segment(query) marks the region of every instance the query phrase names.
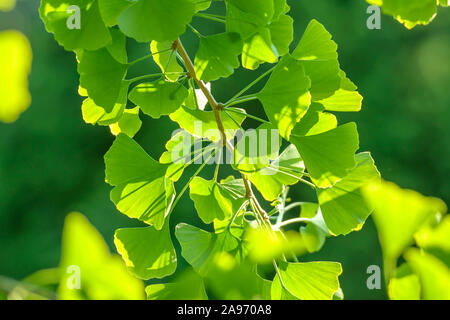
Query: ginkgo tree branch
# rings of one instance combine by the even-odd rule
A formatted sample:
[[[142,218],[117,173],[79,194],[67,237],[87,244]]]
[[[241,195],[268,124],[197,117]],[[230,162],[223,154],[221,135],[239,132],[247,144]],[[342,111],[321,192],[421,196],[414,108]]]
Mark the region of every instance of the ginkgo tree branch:
[[[228,140],[226,136],[225,130],[220,113],[223,108],[222,104],[217,102],[217,101],[212,94],[208,89],[202,80],[199,79],[196,73],[194,65],[182,43],[180,38],[173,43],[173,48],[177,50],[186,67],[188,72],[188,76],[195,81],[207,99],[213,111],[218,129],[220,131],[223,145],[225,145],[229,151],[233,154],[234,148],[232,144]],[[265,220],[269,218],[267,214],[263,208],[262,208],[253,192],[251,183],[248,179],[245,174],[241,173],[244,184],[246,191],[246,197],[252,199],[257,210],[261,217]]]

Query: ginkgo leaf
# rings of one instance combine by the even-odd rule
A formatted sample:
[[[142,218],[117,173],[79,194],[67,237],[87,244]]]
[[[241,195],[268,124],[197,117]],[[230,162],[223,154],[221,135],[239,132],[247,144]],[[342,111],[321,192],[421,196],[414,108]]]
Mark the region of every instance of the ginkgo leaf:
[[[264,88],[258,95],[259,100],[262,102],[264,109],[270,121],[278,127],[281,136],[288,139],[292,130],[297,122],[304,116],[311,102],[311,96],[309,92],[310,82],[308,78],[305,74],[301,63],[297,61],[290,56],[285,56],[280,61],[276,67]]]
[[[150,285],[145,288],[148,300],[207,300],[209,296],[207,296],[203,279],[192,270],[188,270],[177,276],[174,282]]]
[[[96,51],[86,51],[81,55],[78,67],[78,72],[80,75],[80,85],[87,90],[89,96],[94,102],[98,106],[104,109],[107,113],[111,112],[117,101],[121,90],[124,84],[124,78],[127,72],[128,66],[120,63],[110,55],[107,49],[104,48]]]
[[[166,218],[170,210],[174,197],[174,192],[173,183],[165,177],[167,166],[159,163],[153,159],[133,140],[125,134],[119,134],[110,149],[105,155],[106,175],[106,182],[115,187],[111,192],[111,199],[117,205],[118,210],[130,217],[138,219],[148,224],[152,225],[158,230],[162,229]]]
[[[445,215],[437,226],[432,226],[428,224],[422,227],[414,236],[417,245],[424,250],[440,259],[442,261],[450,268],[450,240],[449,236],[450,232],[450,215]]]
[[[242,63],[243,67],[248,69],[253,70],[257,69],[261,63],[267,62],[269,63],[273,63],[277,62],[278,58],[278,53],[274,51],[272,44],[271,33],[268,27],[262,27],[254,34],[244,41],[242,53]]]
[[[235,142],[233,167],[242,172],[252,173],[270,165],[271,160],[275,160],[279,154],[280,147],[282,143],[281,138],[277,129],[274,129],[273,125],[266,123],[264,123],[255,129],[249,129],[244,132],[239,132],[237,136],[237,144]]]
[[[412,243],[414,234],[427,219],[438,213],[445,213],[447,209],[445,203],[438,199],[423,196],[415,191],[401,189],[392,183],[382,181],[378,183],[374,182],[363,188],[363,194],[369,205],[373,206],[374,210],[373,217],[376,224],[384,258],[388,264],[392,264],[400,255],[407,246]],[[388,275],[390,270],[386,270]],[[388,268],[393,266],[387,266]]]
[[[47,31],[53,33],[57,42],[67,50],[83,49],[90,50],[97,50],[107,45],[112,39],[109,31],[102,19],[100,14],[98,0],[43,0],[39,10],[41,18],[44,21]],[[80,28],[68,28],[68,22],[71,17],[77,14],[76,10],[80,10],[79,14]],[[75,5],[77,9],[72,10]],[[74,16],[73,19],[78,18]]]
[[[315,135],[329,131],[336,128],[338,123],[337,119],[334,115],[330,113],[324,112],[324,106],[318,103],[312,103],[307,112],[300,121],[301,122],[297,123],[291,133],[296,136],[306,136]]]
[[[332,39],[331,35],[317,20],[312,20],[308,25],[299,44],[292,54],[293,57],[300,60],[305,70],[306,75],[311,79],[311,93],[313,101],[321,100],[330,97],[340,86],[341,79],[339,75],[340,69],[337,53],[337,45]]]
[[[264,27],[270,23],[274,13],[274,4],[273,0],[249,0],[245,1],[237,0],[226,1],[227,8],[226,25],[227,32],[235,32],[240,34],[243,40],[246,40],[258,31],[259,28]]]
[[[317,192],[319,202],[323,217],[328,228],[334,235],[347,234],[353,231],[361,229],[365,221],[372,211],[372,207],[367,205],[361,192],[361,187],[380,177],[379,173],[369,152],[365,152],[356,155],[356,167],[351,170],[344,178],[331,187],[326,189],[318,189]]]
[[[196,12],[206,10],[210,7],[211,3],[214,0],[198,0],[195,4],[195,10]]]
[[[405,254],[405,259],[419,278],[421,283],[421,298],[425,300],[450,300],[450,269],[445,264],[435,257],[425,252],[422,252],[417,249],[409,249]]]
[[[222,33],[211,36],[201,38],[195,61],[195,69],[197,74],[200,79],[208,82],[216,80],[222,77],[227,77],[234,73],[234,69],[239,68],[239,62],[238,57],[242,50],[243,45],[239,34],[235,33]]]
[[[87,123],[95,125],[96,124],[103,126],[110,125],[118,121],[123,115],[127,101],[128,87],[130,83],[123,81],[117,100],[111,112],[106,112],[104,108],[97,106],[93,100],[89,97],[84,100],[82,104],[82,112],[83,120]]]
[[[167,223],[162,230],[159,231],[152,227],[138,228],[127,228],[115,230],[114,242],[118,252],[122,257],[125,262],[128,269],[132,274],[141,279],[163,278],[174,273],[177,266],[177,259],[175,250],[170,237],[169,224]]]
[[[159,160],[160,163],[169,165],[166,172],[166,177],[175,182],[179,180],[184,171],[185,165],[193,161],[198,163],[198,162],[202,161],[202,154],[204,150],[202,146],[201,140],[193,137],[187,132],[181,129],[180,131],[175,133],[165,145],[167,151],[162,154]],[[192,146],[194,150],[192,152]]]
[[[279,19],[271,22],[269,28],[271,36],[271,40],[273,44],[276,49],[278,56],[283,56],[289,52],[289,47],[293,39],[293,20],[288,14],[284,14],[279,17]]]
[[[216,120],[213,111],[192,110],[186,107],[182,107],[170,115],[171,120],[177,122],[181,128],[187,131],[195,137],[206,138],[212,141],[218,141],[222,138],[219,129],[218,131]],[[228,117],[224,116],[222,120],[227,139],[231,139],[240,128],[233,120]],[[245,114],[245,110],[241,109],[236,109],[240,113],[236,113],[233,117],[238,124],[242,124],[246,117]]]
[[[163,0],[137,0],[135,4],[124,11],[118,18],[118,25],[122,32],[129,37],[133,38],[139,42],[148,42],[152,40],[163,41],[172,41],[185,32],[186,26],[191,20],[195,12],[195,0],[173,0],[169,1]]]
[[[214,267],[216,259],[220,258],[223,252],[233,255],[240,255],[240,243],[232,234],[227,231],[219,234],[210,233],[196,227],[182,223],[176,226],[175,233],[176,237],[180,243],[182,249],[181,253],[184,258],[201,276],[205,276]]]
[[[291,141],[297,148],[304,162],[310,176],[315,185],[321,188],[330,187],[345,177],[350,169],[354,168],[356,164],[355,157],[355,153],[359,147],[358,135],[355,122],[339,126],[335,129],[319,134],[307,136],[291,136]]]
[[[274,300],[299,300],[299,299],[286,290],[281,283],[280,279],[278,275],[275,275],[275,276],[272,282],[271,291],[271,299]]]
[[[177,60],[175,51],[173,49],[173,41],[164,41],[160,42],[156,41],[152,41],[150,45],[150,49],[153,55],[153,60],[157,63],[161,70],[165,75],[166,79],[173,82],[177,81],[181,75],[183,69],[180,65]]]
[[[436,15],[437,7],[437,0],[410,0],[406,1],[398,0],[367,0],[368,3],[382,7],[384,13],[391,15],[401,23],[405,25],[409,29],[411,29],[417,25],[426,25],[432,21]]]
[[[117,24],[117,20],[121,13],[128,8],[134,4],[134,2],[129,0],[98,0],[99,4],[100,13],[106,25],[111,27]]]
[[[390,280],[388,286],[388,295],[391,300],[420,300],[421,292],[421,287],[419,279],[417,275],[412,271],[410,266],[406,263],[404,263],[398,268],[397,268],[393,276]]]
[[[122,260],[119,256],[110,254],[108,246],[100,234],[89,222],[84,216],[79,213],[71,213],[66,217],[63,230],[62,251],[60,266],[60,270],[61,278],[58,290],[58,295],[59,299],[68,300],[78,300],[82,299],[103,300],[143,299],[144,286],[142,282],[129,274]],[[73,275],[77,270],[80,277],[80,289],[71,288],[68,283],[72,282]]]
[[[126,47],[126,38],[124,34],[119,31],[121,30],[115,29],[111,29],[112,43],[106,46],[106,48],[112,57],[122,64],[126,64],[128,63],[128,59]]]
[[[220,184],[213,180],[208,181],[200,177],[195,177],[189,185],[190,189],[190,197],[193,201],[197,212],[200,218],[207,224],[212,223],[215,219],[224,220],[229,218],[238,211],[243,202],[245,193],[240,195],[231,192]]]
[[[139,117],[139,106],[131,109],[126,109],[123,114],[119,121],[110,125],[110,129],[112,134],[117,136],[118,134],[123,133],[127,135],[131,138],[135,136],[142,126],[142,122]]]
[[[26,37],[21,33],[17,31],[4,31],[0,33],[0,94],[1,98],[0,103],[0,121],[7,122],[13,122],[27,109],[31,102],[31,97],[28,88],[28,76],[31,69],[32,55],[30,43]]]
[[[338,278],[342,271],[341,263],[331,262],[319,262],[297,263],[291,263],[281,262],[279,265],[279,271],[283,285],[288,291],[292,295],[302,300],[332,300],[334,293],[338,291],[340,287]]]
[[[278,198],[282,191],[284,186],[292,185],[296,184],[303,175],[304,169],[305,169],[303,161],[295,146],[291,144],[281,153],[279,157],[270,163],[270,165],[248,175],[249,179],[263,196],[267,201],[272,201]]]
[[[144,113],[154,118],[159,118],[163,115],[169,115],[180,107],[188,95],[188,91],[182,84],[170,82],[162,80],[157,80],[159,81],[148,83],[142,83],[137,86],[130,92],[129,99],[138,106],[139,106]]]

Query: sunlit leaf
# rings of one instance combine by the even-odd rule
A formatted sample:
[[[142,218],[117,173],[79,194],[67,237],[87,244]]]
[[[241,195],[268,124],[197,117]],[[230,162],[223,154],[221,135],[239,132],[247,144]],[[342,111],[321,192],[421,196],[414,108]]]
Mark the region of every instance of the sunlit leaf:
[[[282,283],[289,293],[298,298],[304,300],[331,300],[335,292],[339,290],[340,287],[338,277],[342,272],[342,268],[340,264],[335,262],[319,262],[297,263],[290,263],[282,262],[278,264]]]
[[[130,217],[135,218],[154,226],[157,230],[161,230],[170,209],[174,196],[173,184],[165,177],[167,166],[159,163],[153,159],[133,140],[125,134],[119,134],[110,149],[105,155],[106,175],[106,182],[115,187],[111,192],[111,199],[117,205],[118,210]]]
[[[289,56],[285,56],[278,64],[264,88],[258,95],[264,107],[265,112],[272,123],[277,125],[281,136],[288,139],[292,130],[297,122],[304,116],[311,102],[311,97],[309,90],[311,84],[308,78],[305,74],[301,63]]]
[[[136,107],[132,109],[126,109],[123,114],[119,121],[110,125],[110,129],[112,134],[117,136],[118,134],[123,133],[127,135],[131,138],[135,136],[142,126],[142,122],[139,117],[139,109],[140,108]]]
[[[344,178],[331,187],[326,189],[318,189],[317,191],[319,202],[324,219],[329,230],[335,235],[344,234],[360,229],[372,211],[372,207],[367,205],[361,192],[361,187],[380,177],[379,173],[369,152],[365,152],[356,155],[356,167],[351,170]]]
[[[118,25],[122,32],[129,37],[133,38],[139,42],[148,42],[152,40],[163,41],[171,41],[176,40],[178,36],[184,33],[186,26],[191,20],[195,12],[195,0],[173,0],[169,1],[163,0],[138,0],[134,5],[126,9],[118,18]]]
[[[163,115],[169,115],[180,107],[188,95],[188,91],[182,84],[170,82],[162,80],[157,80],[159,81],[148,83],[143,83],[133,88],[129,95],[129,99],[138,106],[139,106],[144,113],[154,118],[159,118]]]
[[[195,61],[195,69],[197,74],[200,79],[208,82],[216,80],[222,77],[227,77],[234,73],[234,69],[239,68],[239,62],[238,57],[242,50],[242,42],[239,34],[235,33],[223,33],[201,38]]]
[[[170,236],[168,222],[160,232],[153,227],[137,228],[126,228],[116,230],[114,240],[117,250],[124,260],[128,269],[132,274],[141,279],[162,278],[175,272],[177,264],[177,257]]]
[[[28,76],[31,69],[32,55],[30,43],[26,37],[21,33],[17,31],[2,31],[0,35],[0,121],[7,122],[13,122],[28,108],[31,102],[31,97],[28,88]]]
[[[348,123],[326,132],[314,135],[299,137],[301,136],[291,136],[291,141],[297,148],[304,162],[312,181],[319,187],[323,188],[330,187],[345,177],[350,169],[354,168],[356,164],[355,157],[355,153],[359,147],[358,135],[355,123]]]
[[[67,50],[83,49],[90,50],[96,50],[102,48],[112,41],[110,33],[102,19],[100,13],[98,0],[42,0],[41,5],[39,10],[41,18],[44,21],[47,31],[53,33],[57,42]],[[68,10],[73,6],[77,6],[80,10],[79,14],[80,28],[68,28],[69,18],[76,14],[76,10]]]
[[[414,274],[410,267],[407,263],[404,263],[396,270],[388,285],[388,292],[390,300],[420,300],[421,292],[421,288],[418,276]]]
[[[183,69],[177,60],[175,52],[172,47],[173,41],[164,41],[160,42],[156,41],[152,41],[150,45],[151,53],[152,51],[154,61],[157,63],[161,70],[165,75],[166,79],[173,82],[177,81],[181,75]]]
[[[58,290],[59,299],[70,300],[86,299],[99,300],[144,299],[144,287],[142,282],[133,277],[128,273],[122,260],[119,256],[110,254],[108,247],[103,238],[87,220],[84,216],[78,213],[71,213],[66,217],[63,233],[62,250],[62,254],[60,266],[62,278]],[[69,284],[74,284],[73,280],[77,273],[80,278],[80,289],[70,287]]]
[[[117,101],[121,90],[124,85],[124,78],[127,72],[128,66],[120,63],[110,55],[107,49],[102,49],[95,51],[86,51],[81,55],[78,67],[78,72],[80,75],[80,85],[87,90],[89,96],[94,102],[98,106],[104,109],[107,113],[111,112]]]

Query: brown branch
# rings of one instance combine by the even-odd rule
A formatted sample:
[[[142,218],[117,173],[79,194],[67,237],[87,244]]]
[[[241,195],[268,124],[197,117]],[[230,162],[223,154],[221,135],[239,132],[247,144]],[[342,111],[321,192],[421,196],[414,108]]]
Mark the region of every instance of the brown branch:
[[[188,72],[189,77],[193,79],[197,84],[207,99],[214,113],[215,119],[222,138],[222,144],[226,146],[229,151],[233,154],[234,148],[232,144],[227,139],[225,131],[220,112],[222,109],[222,104],[218,103],[212,94],[203,82],[203,81],[198,78],[196,74],[194,65],[187,52],[179,39],[173,43],[173,48],[177,50],[185,64]],[[257,210],[261,217],[266,220],[269,218],[267,214],[261,206],[257,200],[253,192],[251,183],[248,179],[245,174],[241,173],[244,184],[246,191],[246,197],[252,199],[255,204]]]

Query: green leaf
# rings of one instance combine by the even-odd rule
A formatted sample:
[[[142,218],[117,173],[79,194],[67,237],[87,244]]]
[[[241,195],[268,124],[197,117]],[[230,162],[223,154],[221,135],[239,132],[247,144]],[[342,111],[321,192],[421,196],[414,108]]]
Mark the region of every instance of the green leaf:
[[[28,88],[28,76],[31,70],[32,58],[32,53],[30,44],[27,38],[21,33],[17,31],[2,31],[0,34],[0,94],[1,98],[0,107],[0,121],[7,122],[14,122],[29,106],[31,102],[31,97]]]
[[[337,45],[332,39],[331,35],[317,20],[312,20],[309,24],[292,56],[301,62],[305,70],[306,75],[311,79],[311,93],[313,101],[322,100],[331,96],[340,87],[341,79],[339,75],[340,69],[337,53]]]
[[[99,4],[100,13],[106,25],[110,27],[116,25],[118,17],[120,16],[122,12],[134,4],[134,1],[124,0],[98,0]]]
[[[124,81],[120,90],[119,95],[115,104],[110,113],[106,112],[104,108],[97,106],[91,98],[87,98],[83,101],[82,106],[82,115],[85,122],[93,125],[97,124],[102,126],[106,126],[115,123],[120,120],[123,116],[126,104],[127,104],[127,98],[129,83]]]
[[[423,300],[450,300],[450,269],[442,262],[433,256],[425,252],[422,252],[417,249],[409,249],[405,254],[405,259],[420,279],[422,291],[421,296]]]
[[[289,47],[293,39],[293,20],[288,14],[282,14],[278,20],[272,21],[269,27],[270,32],[271,36],[271,40],[276,50],[278,56],[283,56],[289,53]]]
[[[195,61],[195,69],[199,78],[207,82],[213,81],[223,77],[227,77],[234,73],[234,69],[239,68],[239,62],[238,57],[242,50],[243,45],[239,34],[235,33],[223,33],[201,38]]]
[[[270,300],[270,295],[271,281],[265,280],[256,273],[253,266],[247,263],[242,264],[238,264],[236,260],[230,255],[224,252],[219,258],[215,260],[214,266],[207,275],[207,282],[209,290],[215,298],[222,300]]]
[[[163,0],[138,0],[134,5],[124,11],[118,18],[118,25],[122,32],[129,37],[133,38],[139,42],[148,42],[152,40],[163,41],[172,41],[185,32],[186,26],[191,20],[195,12],[195,2],[192,0],[173,0],[169,1]]]
[[[58,290],[58,298],[65,300],[85,299],[96,300],[104,300],[143,299],[144,286],[142,282],[133,277],[128,273],[122,260],[119,256],[110,254],[108,247],[101,235],[88,221],[84,216],[79,213],[71,213],[66,217],[63,230],[62,253],[60,267],[61,281]],[[74,273],[77,269],[74,266],[79,268],[80,284],[80,289],[71,289],[67,284],[73,282]]]
[[[243,67],[252,70],[254,70],[258,68],[260,64],[264,62],[273,63],[277,62],[278,58],[278,53],[273,51],[271,35],[268,27],[264,27],[259,29],[257,33],[253,34],[250,38],[246,39],[244,42],[242,53],[242,63]]]
[[[269,166],[265,167],[258,171],[248,175],[250,180],[267,201],[273,201],[278,198],[282,191],[284,186],[292,185],[296,184],[303,175],[304,169],[305,169],[303,161],[298,152],[295,146],[291,144],[282,152],[278,158],[271,162]]]
[[[298,136],[291,136],[292,143],[296,146],[315,185],[321,188],[329,187],[341,180],[348,174],[348,171],[356,166],[355,153],[359,147],[358,135],[355,123],[348,123],[337,128],[320,134],[300,137]]]
[[[225,2],[227,6],[226,26],[227,32],[235,32],[240,34],[243,40],[246,40],[260,30],[258,29],[269,24],[274,14],[274,5],[273,0],[249,0],[245,1],[237,0],[229,0]]]
[[[120,63],[110,55],[107,49],[101,49],[97,51],[86,51],[79,57],[80,61],[78,67],[78,72],[80,75],[80,85],[87,90],[89,96],[94,102],[98,106],[102,108],[108,113],[112,111],[117,101],[122,88],[125,84],[123,80],[127,72],[128,66]]]
[[[180,107],[188,95],[188,91],[182,84],[170,82],[162,80],[150,83],[142,83],[137,86],[129,93],[129,100],[138,105],[145,114],[157,119],[164,115],[169,115]]]
[[[421,288],[419,279],[417,275],[413,273],[410,267],[407,263],[404,263],[396,270],[394,275],[389,282],[388,289],[389,298],[392,300],[420,300]]]
[[[346,112],[356,112],[361,110],[363,98],[356,90],[358,88],[348,79],[342,70],[339,75],[341,79],[340,84],[340,88],[336,91],[330,96],[324,99],[318,101],[324,108],[324,109],[329,111]]]
[[[271,124],[264,123],[257,128],[247,130],[237,137],[238,139],[234,149],[233,167],[238,170],[244,172],[254,172],[270,165],[270,160],[275,160],[278,156],[280,147],[282,142],[278,130],[274,128]]]
[[[329,131],[336,128],[338,123],[336,118],[332,113],[323,112],[324,109],[322,105],[318,103],[312,103],[307,112],[301,120],[296,125],[292,131],[292,134],[296,136],[306,136],[315,135]]]
[[[224,220],[229,218],[238,211],[244,200],[243,198],[245,194],[234,194],[220,184],[213,180],[209,181],[199,177],[195,177],[190,184],[190,197],[193,201],[199,217],[207,224],[212,223],[215,219]]]
[[[210,7],[212,0],[197,0],[197,2],[195,4],[195,11],[197,12],[201,11],[206,10]]]
[[[110,149],[105,155],[106,175],[106,182],[115,187],[111,192],[111,198],[121,212],[132,218],[136,218],[148,224],[153,225],[156,229],[160,230],[164,224],[165,219],[169,212],[174,196],[174,190],[172,182],[165,177],[167,166],[160,164],[153,159],[133,140],[125,134],[119,134]]]
[[[184,258],[201,276],[206,276],[210,270],[214,267],[216,259],[221,256],[223,252],[228,253],[232,255],[236,255],[240,254],[240,242],[232,235],[228,231],[218,234],[210,233],[196,227],[182,223],[176,226],[175,235],[181,245],[182,250],[181,253]]]
[[[283,286],[278,275],[275,275],[271,288],[271,299],[274,300],[299,300],[299,299],[287,291]]]
[[[138,228],[126,228],[116,230],[114,240],[117,250],[125,262],[128,269],[132,274],[141,279],[163,278],[174,273],[177,266],[177,259],[175,250],[170,237],[169,225],[167,222],[163,229],[159,231],[152,227]]]
[[[305,74],[302,65],[290,56],[284,56],[276,67],[267,83],[258,96],[270,121],[278,127],[281,136],[288,139],[292,130],[297,122],[304,116],[311,102],[311,96],[309,92],[310,82],[308,78]]]
[[[173,41],[164,41],[160,42],[156,41],[151,41],[150,48],[153,55],[153,59],[158,65],[168,81],[174,82],[178,80],[184,70],[183,69],[178,62],[176,56],[176,52],[172,48]]]
[[[177,122],[181,128],[187,131],[195,137],[206,138],[212,141],[218,141],[222,138],[219,129],[218,131],[217,125],[213,111],[192,110],[186,107],[182,107],[170,115],[171,120]],[[231,139],[240,128],[233,120],[226,116],[222,116],[222,120],[227,138],[227,139]],[[238,124],[242,124],[246,117],[245,115],[236,113],[233,117],[237,122]],[[241,113],[245,113],[245,110],[241,109],[236,109]]]
[[[406,1],[402,0],[367,0],[368,3],[377,5],[382,7],[384,13],[391,15],[398,21],[406,26],[406,28],[411,29],[418,25],[427,25],[434,19],[437,9],[437,0],[410,0]]]
[[[106,46],[106,48],[112,57],[122,64],[127,64],[128,62],[128,58],[126,48],[126,39],[125,35],[118,30],[116,29],[111,29],[112,43]]]
[[[450,268],[450,240],[449,236],[450,232],[450,216],[446,215],[438,225],[434,227],[427,225],[423,226],[414,236],[417,245],[429,253],[432,254],[444,262]]]
[[[363,194],[366,200],[374,209],[373,217],[377,228],[379,237],[385,260],[389,268],[400,255],[406,247],[412,243],[414,234],[427,219],[433,216],[437,213],[442,213],[446,212],[446,206],[440,199],[425,197],[414,191],[401,189],[392,183],[382,181],[378,183],[372,183],[363,188]],[[388,276],[391,270],[386,270]]]
[[[375,179],[379,179],[380,175],[369,152],[365,152],[356,155],[356,167],[351,170],[344,178],[331,187],[326,189],[318,189],[317,193],[321,210],[325,221],[329,231],[335,235],[346,234],[361,229],[365,221],[372,211],[372,207],[367,205],[361,192],[361,187]]]
[[[123,114],[119,121],[115,123],[110,125],[110,129],[113,135],[117,135],[123,133],[132,138],[135,136],[142,126],[142,122],[139,117],[139,107],[136,107],[132,109],[126,109]]]
[[[41,5],[39,10],[41,18],[44,21],[47,31],[53,33],[57,42],[67,50],[83,49],[90,50],[97,50],[107,45],[112,39],[109,31],[102,19],[100,14],[98,0],[42,0]],[[68,13],[68,8],[75,5],[80,8],[80,28],[70,29],[67,25],[69,19],[74,13],[70,9]]]
[[[176,277],[175,281],[170,283],[156,284],[150,285],[145,288],[148,300],[208,300],[208,297],[206,293],[204,283],[202,278],[198,276],[195,272],[190,270],[182,272],[181,276]]]
[[[302,300],[332,300],[334,293],[338,291],[340,287],[338,278],[342,271],[341,263],[331,262],[319,262],[297,263],[291,263],[281,262],[279,265],[279,270],[282,282],[290,294]]]

